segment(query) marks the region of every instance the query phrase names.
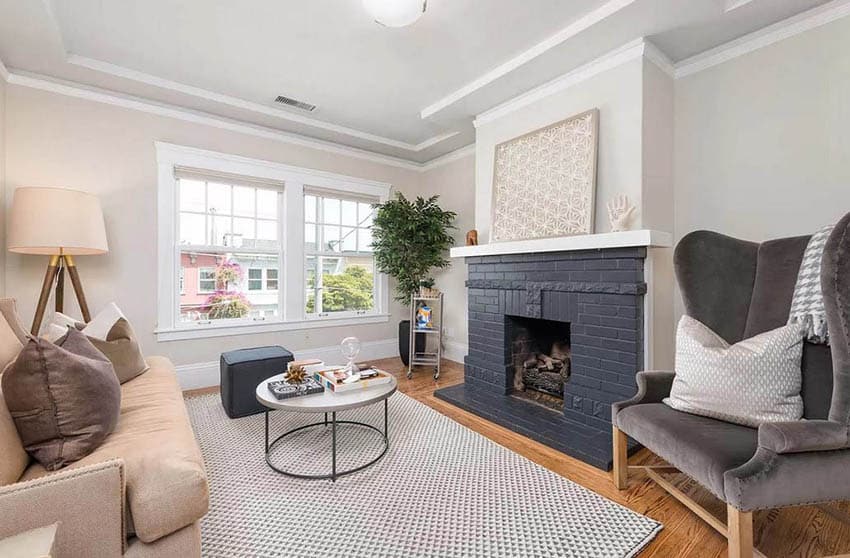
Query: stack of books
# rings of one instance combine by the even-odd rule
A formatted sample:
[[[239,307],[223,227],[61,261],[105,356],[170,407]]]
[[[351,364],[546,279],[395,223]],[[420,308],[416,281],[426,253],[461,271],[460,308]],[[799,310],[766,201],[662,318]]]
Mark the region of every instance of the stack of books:
[[[294,361],[289,364],[289,368],[299,367],[303,367],[307,373],[306,378],[300,382],[290,382],[286,380],[277,380],[268,382],[268,390],[279,400],[301,396],[322,393],[325,389],[321,383],[314,378],[312,374],[316,370],[322,369],[324,365],[322,361],[313,359],[313,360]]]
[[[373,367],[360,371],[360,379],[353,381],[348,381],[348,376],[341,366],[314,371],[313,378],[326,388],[336,393],[340,393],[367,388],[384,384],[391,382],[393,377],[390,373]]]

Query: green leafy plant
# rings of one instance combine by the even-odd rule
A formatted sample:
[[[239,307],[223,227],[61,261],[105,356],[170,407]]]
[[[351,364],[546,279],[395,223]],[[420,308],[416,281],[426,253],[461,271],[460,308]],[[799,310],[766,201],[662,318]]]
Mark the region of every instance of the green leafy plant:
[[[363,310],[372,308],[373,282],[373,274],[363,266],[351,265],[343,273],[335,274],[325,274],[323,280],[323,310],[327,312],[357,310]],[[306,313],[313,313],[315,309],[315,298],[308,297],[306,308]],[[312,288],[315,283],[315,279],[311,277],[308,281],[308,288]]]
[[[205,302],[205,307],[211,319],[225,319],[240,318],[246,316],[250,311],[251,305],[247,298],[243,293],[231,291],[223,291],[219,290],[208,296]]]
[[[432,269],[448,267],[449,263],[446,253],[454,242],[450,232],[454,228],[455,212],[441,210],[437,202],[438,196],[427,198],[418,197],[412,201],[405,198],[403,194],[397,193],[395,198],[384,203],[375,205],[377,209],[372,228],[374,257],[377,269],[396,279],[396,300],[409,304],[411,295],[417,292],[421,281],[432,286],[434,281],[430,274]]]

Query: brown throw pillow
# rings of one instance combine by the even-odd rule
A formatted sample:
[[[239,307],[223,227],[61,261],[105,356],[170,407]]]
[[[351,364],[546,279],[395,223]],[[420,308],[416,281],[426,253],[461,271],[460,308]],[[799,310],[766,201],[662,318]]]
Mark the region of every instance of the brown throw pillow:
[[[10,365],[2,375],[2,392],[24,446],[28,453],[48,470],[56,470],[89,454],[97,448],[116,426],[120,412],[121,389],[111,363],[82,333],[69,328],[68,334],[54,344],[43,339],[33,338],[25,345],[14,364]]]
[[[122,384],[134,378],[147,371],[149,367],[143,356],[130,323],[123,316],[115,322],[109,331],[105,340],[87,336],[88,340],[111,361],[119,381]],[[82,329],[86,325],[82,323],[76,323],[77,328]]]

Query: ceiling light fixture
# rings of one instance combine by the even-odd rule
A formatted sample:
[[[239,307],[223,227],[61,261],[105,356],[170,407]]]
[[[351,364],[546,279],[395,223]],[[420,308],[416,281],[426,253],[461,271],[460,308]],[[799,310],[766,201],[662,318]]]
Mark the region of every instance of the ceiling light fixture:
[[[412,24],[420,18],[426,9],[427,0],[363,0],[363,6],[374,18],[377,23],[389,27],[404,27]]]

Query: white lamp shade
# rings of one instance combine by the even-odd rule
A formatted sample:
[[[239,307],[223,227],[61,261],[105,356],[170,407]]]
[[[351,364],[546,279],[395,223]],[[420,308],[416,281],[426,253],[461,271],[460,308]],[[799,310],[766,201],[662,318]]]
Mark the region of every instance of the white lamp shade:
[[[65,255],[91,255],[107,253],[108,247],[102,211],[99,200],[95,195],[75,190],[55,188],[34,188],[28,187],[15,189],[7,233],[7,244],[9,251],[24,254]]]
[[[403,27],[411,24],[418,20],[426,10],[426,0],[363,0],[364,7],[374,18],[376,22],[388,27]]]

